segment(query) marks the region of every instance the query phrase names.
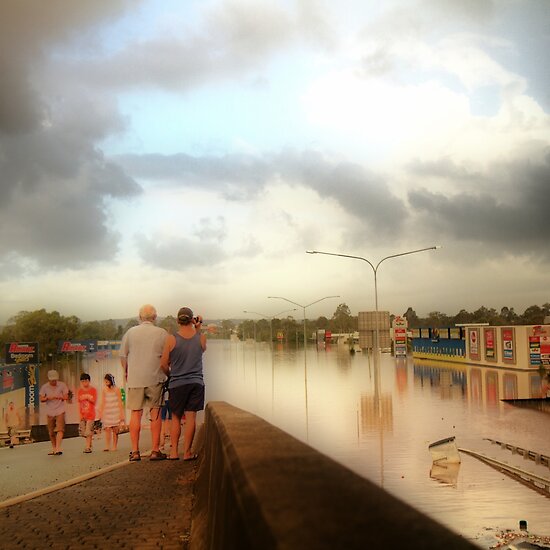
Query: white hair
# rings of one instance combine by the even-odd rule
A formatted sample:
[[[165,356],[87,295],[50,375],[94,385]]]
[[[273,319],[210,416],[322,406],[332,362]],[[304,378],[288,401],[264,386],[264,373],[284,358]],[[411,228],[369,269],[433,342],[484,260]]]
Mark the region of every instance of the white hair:
[[[139,318],[143,321],[153,321],[157,318],[157,313],[155,307],[150,304],[145,304],[140,308],[139,313]]]

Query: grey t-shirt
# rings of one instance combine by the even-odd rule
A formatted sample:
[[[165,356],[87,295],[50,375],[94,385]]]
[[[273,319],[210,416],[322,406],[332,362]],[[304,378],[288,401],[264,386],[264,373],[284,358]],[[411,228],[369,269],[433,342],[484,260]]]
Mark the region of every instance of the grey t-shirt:
[[[160,362],[166,338],[168,334],[164,329],[157,327],[152,322],[144,321],[140,325],[130,328],[123,337],[120,350],[120,357],[126,357],[128,365],[127,388],[142,388],[156,385],[163,382],[167,378],[160,367]]]

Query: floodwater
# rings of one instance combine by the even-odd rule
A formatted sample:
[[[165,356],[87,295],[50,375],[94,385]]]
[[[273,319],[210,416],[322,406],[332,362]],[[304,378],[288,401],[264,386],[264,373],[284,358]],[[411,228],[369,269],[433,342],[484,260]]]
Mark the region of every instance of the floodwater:
[[[440,439],[455,435],[459,447],[487,453],[488,438],[512,444],[550,456],[550,414],[541,411],[517,407],[501,402],[504,397],[525,398],[535,396],[540,386],[538,373],[435,362],[417,362],[412,359],[396,359],[384,353],[377,365],[367,353],[350,354],[348,348],[335,345],[325,348],[308,347],[306,357],[303,349],[280,344],[271,347],[265,343],[210,340],[204,357],[207,400],[227,402],[256,414],[373,482],[483,548],[494,546],[496,533],[509,529],[517,532],[520,519],[528,521],[528,533],[550,536],[550,499],[471,456],[461,453],[462,464],[452,467],[433,466],[427,445]],[[78,387],[78,373],[81,368],[91,373],[94,386],[99,387],[104,374],[111,371],[122,382],[122,373],[117,359],[85,360],[79,366],[58,364],[61,377],[72,388]],[[79,420],[75,402],[68,411],[68,422]],[[41,381],[45,381],[48,368],[45,364],[41,370]]]
[[[267,343],[211,341],[205,356],[205,372],[208,400],[222,400],[254,413],[358,473],[483,548],[488,548],[496,542],[495,534],[506,529],[518,531],[519,520],[527,520],[529,533],[550,536],[550,499],[468,455],[461,453],[462,464],[452,467],[433,467],[428,444],[455,435],[458,447],[486,453],[489,437],[550,456],[550,416],[543,412],[513,406],[499,401],[504,397],[529,397],[540,388],[538,374],[504,369],[491,369],[437,362],[415,362],[382,354],[378,366],[367,353],[350,354],[347,347],[308,348],[306,358],[302,349],[275,344],[273,352]]]

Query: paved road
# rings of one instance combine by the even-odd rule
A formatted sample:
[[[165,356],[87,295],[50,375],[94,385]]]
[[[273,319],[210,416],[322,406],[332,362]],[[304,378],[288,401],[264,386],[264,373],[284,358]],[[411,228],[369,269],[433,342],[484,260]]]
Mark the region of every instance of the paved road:
[[[2,502],[8,498],[93,472],[102,473],[79,483],[0,509],[0,545],[1,549],[86,548],[185,549],[189,538],[194,483],[198,462],[170,461],[153,461],[143,458],[141,462],[131,463],[127,462],[129,439],[127,434],[121,436],[118,452],[102,452],[102,440],[90,455],[82,453],[83,441],[79,438],[69,439],[64,442],[62,456],[48,456],[49,443],[37,443],[10,449],[0,449],[0,471]],[[106,472],[116,464],[120,466]]]
[[[100,469],[126,460],[130,450],[130,443],[129,434],[121,434],[117,451],[113,452],[102,452],[104,440],[101,436],[94,437],[93,452],[89,454],[83,454],[84,444],[83,438],[73,438],[65,439],[63,443],[63,456],[48,456],[52,445],[48,442],[44,442],[20,445],[12,449],[5,447],[0,449],[0,501],[47,487]],[[142,434],[142,441],[149,441],[150,435]]]

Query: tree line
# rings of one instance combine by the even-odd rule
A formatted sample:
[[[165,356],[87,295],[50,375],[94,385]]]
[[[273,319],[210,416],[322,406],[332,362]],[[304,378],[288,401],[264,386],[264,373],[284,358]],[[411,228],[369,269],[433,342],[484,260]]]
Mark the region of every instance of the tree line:
[[[452,327],[457,324],[472,323],[487,323],[494,326],[513,325],[536,325],[543,324],[546,317],[550,316],[550,303],[546,302],[542,306],[534,305],[527,307],[523,313],[519,313],[515,312],[514,308],[502,307],[499,312],[496,309],[483,306],[472,312],[462,309],[453,316],[437,311],[430,312],[427,317],[422,318],[418,317],[415,311],[410,306],[403,315],[408,321],[409,328],[437,327]]]
[[[0,343],[2,351],[8,342],[38,342],[42,362],[56,353],[58,340],[120,340],[127,329],[139,323],[136,318],[131,319],[123,325],[112,320],[83,322],[77,316],[63,316],[58,311],[48,312],[43,308],[32,312],[22,311],[9,320],[0,332]],[[531,305],[522,313],[515,313],[514,308],[504,307],[499,310],[482,306],[471,313],[463,309],[453,316],[437,311],[430,312],[427,317],[419,317],[411,306],[401,315],[407,319],[410,328],[435,327],[451,327],[461,323],[487,323],[491,325],[532,325],[543,324],[546,317],[550,316],[550,302],[541,306]],[[224,320],[219,323],[216,333],[210,334],[209,338],[229,338],[231,334],[235,334],[240,338],[254,338],[258,341],[276,340],[278,333],[282,333],[287,341],[303,342],[304,326],[303,319],[295,319],[292,315],[283,318],[263,319],[249,319],[239,322],[231,320]],[[340,303],[330,318],[324,316],[306,320],[306,335],[309,340],[312,333],[318,330],[328,330],[334,333],[350,333],[358,330],[358,316],[351,315],[350,308],[344,303]],[[176,319],[172,316],[167,316],[156,323],[171,333],[176,332],[178,327]]]

